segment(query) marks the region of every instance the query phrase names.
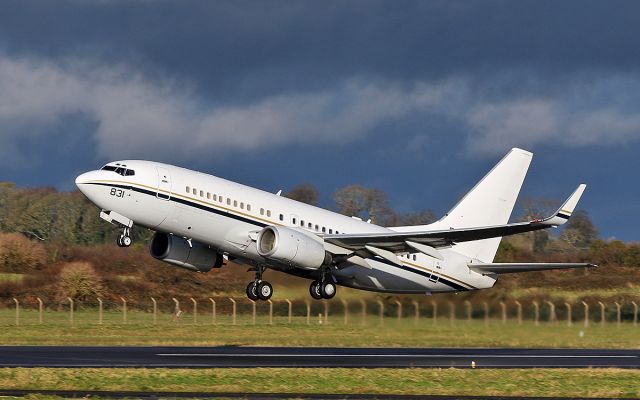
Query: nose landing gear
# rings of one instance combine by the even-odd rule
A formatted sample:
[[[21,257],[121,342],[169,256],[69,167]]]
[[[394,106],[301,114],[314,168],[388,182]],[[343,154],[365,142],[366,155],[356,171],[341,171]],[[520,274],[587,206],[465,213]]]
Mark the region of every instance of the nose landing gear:
[[[131,246],[132,242],[131,236],[130,233],[130,229],[129,227],[125,227],[122,234],[118,237],[116,242],[119,247],[127,247]]]

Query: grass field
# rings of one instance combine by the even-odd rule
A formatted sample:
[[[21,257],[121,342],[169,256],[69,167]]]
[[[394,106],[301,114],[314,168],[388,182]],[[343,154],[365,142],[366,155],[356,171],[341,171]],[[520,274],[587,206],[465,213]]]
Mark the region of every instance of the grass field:
[[[419,369],[285,369],[278,368],[252,369],[68,369],[14,368],[10,369],[0,369],[0,387],[7,389],[25,389],[91,390],[212,392],[287,393],[340,393],[465,395],[600,397],[640,397],[640,371],[615,369],[601,370],[575,370],[569,369],[547,370],[491,370]]]
[[[580,322],[568,327],[565,322],[550,323],[542,322],[537,326],[525,320],[521,326],[513,319],[504,324],[499,320],[489,320],[487,324],[481,320],[449,320],[441,317],[436,323],[431,319],[385,318],[382,325],[377,316],[368,316],[364,322],[360,316],[350,316],[345,326],[343,315],[329,315],[328,321],[316,315],[308,323],[305,317],[294,316],[290,325],[286,316],[275,316],[271,326],[265,314],[258,314],[254,326],[251,314],[239,315],[234,326],[229,316],[218,315],[214,326],[210,315],[201,315],[197,323],[188,315],[176,321],[170,314],[159,314],[154,326],[152,314],[143,312],[128,312],[126,325],[121,312],[105,310],[102,325],[98,324],[98,311],[76,311],[71,325],[69,312],[44,312],[43,324],[39,324],[37,311],[23,310],[20,316],[20,325],[15,327],[15,312],[3,309],[0,313],[0,344],[7,345],[218,345],[265,346],[431,347],[562,347],[585,348],[640,348],[640,327],[625,322],[618,327],[614,322],[603,325],[595,323],[586,328]]]

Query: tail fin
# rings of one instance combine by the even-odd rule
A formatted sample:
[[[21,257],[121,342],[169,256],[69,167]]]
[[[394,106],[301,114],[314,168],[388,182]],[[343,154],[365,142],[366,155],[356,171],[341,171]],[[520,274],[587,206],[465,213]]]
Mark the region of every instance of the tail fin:
[[[510,217],[525,177],[533,156],[530,152],[518,148],[514,148],[481,180],[439,221],[433,224],[443,228],[468,228],[506,224]],[[462,243],[455,245],[455,251],[484,262],[492,262],[497,251],[501,237]]]

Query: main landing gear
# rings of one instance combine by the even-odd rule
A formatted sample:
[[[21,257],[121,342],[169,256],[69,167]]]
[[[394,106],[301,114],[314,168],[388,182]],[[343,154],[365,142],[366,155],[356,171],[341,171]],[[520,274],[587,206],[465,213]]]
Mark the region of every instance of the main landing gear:
[[[116,242],[119,247],[127,247],[131,246],[132,242],[131,236],[130,229],[129,227],[125,227],[122,234],[118,237]]]
[[[262,280],[262,274],[264,271],[264,267],[259,266],[256,270],[256,276],[254,281],[249,283],[246,289],[246,293],[248,298],[254,301],[261,300],[267,301],[272,297],[273,293],[273,289],[272,285],[268,282]]]
[[[330,299],[334,297],[336,293],[337,289],[336,285],[332,279],[327,279],[320,281],[316,280],[311,283],[309,288],[310,294],[313,298],[317,300],[324,299]]]

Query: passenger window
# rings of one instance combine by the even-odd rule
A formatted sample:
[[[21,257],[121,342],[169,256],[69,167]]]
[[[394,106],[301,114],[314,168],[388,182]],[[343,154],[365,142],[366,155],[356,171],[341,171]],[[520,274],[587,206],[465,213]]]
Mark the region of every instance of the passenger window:
[[[200,197],[204,197],[204,191],[200,190]]]
[[[264,208],[260,208],[260,215],[264,215],[264,210],[265,212]]]
[[[223,203],[223,196],[221,195],[219,195],[219,202],[222,203]]]
[[[284,220],[284,215],[282,214],[279,215],[279,220],[282,221]]]
[[[233,202],[233,206],[236,207],[238,206],[238,204],[237,200],[234,200]]]
[[[308,224],[308,228],[311,229],[312,227],[312,223],[309,222]]]
[[[231,205],[231,199],[229,198],[227,198],[227,205]]]
[[[240,204],[240,208],[243,209],[244,209],[244,204],[242,201]]]
[[[329,232],[329,234],[333,234],[333,231],[330,227]]]
[[[213,196],[213,200],[216,201],[217,199],[217,195],[214,194]]]
[[[319,226],[318,225],[314,225],[316,226],[314,227],[317,232],[319,230]]]
[[[412,256],[414,262],[415,260],[416,262],[416,258],[417,258],[415,254]]]
[[[196,195],[197,193],[197,189],[195,188],[194,187],[192,191],[193,195]]]
[[[296,223],[296,218],[292,218],[292,224],[295,225]]]
[[[247,204],[247,211],[251,211],[251,205],[249,204]]]
[[[207,199],[211,199],[211,193],[209,192],[207,192]]]
[[[324,227],[322,227],[322,232],[325,233],[326,233],[326,228]]]
[[[188,186],[186,186],[186,192],[189,193],[190,191],[190,187]]]
[[[271,211],[269,210],[267,210],[267,217],[271,217]]]
[[[305,226],[305,224],[303,220],[300,221],[300,226],[303,227]]]

